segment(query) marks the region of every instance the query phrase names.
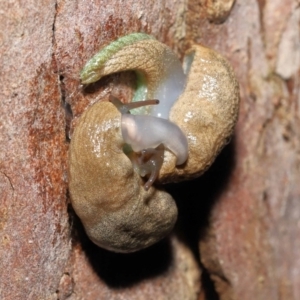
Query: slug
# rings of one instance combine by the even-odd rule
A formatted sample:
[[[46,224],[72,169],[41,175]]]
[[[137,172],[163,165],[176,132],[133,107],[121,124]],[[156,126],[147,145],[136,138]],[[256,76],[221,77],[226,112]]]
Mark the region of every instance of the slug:
[[[238,117],[239,105],[239,86],[232,68],[229,63],[222,55],[211,49],[199,45],[195,45],[185,53],[184,68],[187,74],[187,81],[184,91],[180,96],[171,109],[170,114],[170,121],[175,122],[187,137],[188,143],[188,158],[183,168],[179,168],[174,165],[174,157],[168,152],[165,153],[164,163],[160,172],[159,181],[164,182],[186,180],[200,176],[208,169],[224,146],[230,141]]]
[[[113,42],[103,49],[87,62],[80,74],[81,84],[88,84],[92,83],[107,75],[124,71],[134,70],[137,76],[137,87],[133,101],[148,99],[160,99],[160,105],[152,107],[137,109],[130,112],[134,114],[146,113],[151,115],[168,119],[169,113],[171,108],[183,91],[186,83],[186,77],[184,73],[180,62],[177,57],[170,48],[154,39],[152,36],[142,33],[134,33],[120,38]]]
[[[111,102],[97,102],[82,114],[72,136],[69,152],[69,189],[73,208],[81,220],[88,236],[98,246],[116,252],[133,252],[148,247],[163,238],[172,230],[177,218],[177,208],[175,202],[169,194],[162,190],[151,187],[147,192],[143,186],[143,181],[138,173],[134,171],[132,164],[123,151],[124,142],[121,131],[120,112]]]
[[[115,252],[134,252],[149,246],[163,238],[172,230],[177,218],[177,208],[172,197],[157,185],[152,185],[154,181],[160,184],[185,180],[199,176],[209,167],[231,136],[237,119],[239,102],[239,91],[237,82],[232,69],[226,59],[214,51],[196,44],[187,53],[183,69],[175,54],[165,45],[146,34],[135,33],[121,38],[107,46],[87,62],[80,75],[82,84],[90,84],[109,74],[130,70],[136,71],[137,77],[137,89],[132,103],[122,104],[111,95],[110,102],[99,102],[94,104],[83,113],[72,135],[69,152],[69,188],[72,204],[76,213],[80,218],[90,239],[99,246]],[[157,101],[139,102],[144,99],[159,99],[160,103],[156,106]],[[146,176],[145,184],[141,176]]]

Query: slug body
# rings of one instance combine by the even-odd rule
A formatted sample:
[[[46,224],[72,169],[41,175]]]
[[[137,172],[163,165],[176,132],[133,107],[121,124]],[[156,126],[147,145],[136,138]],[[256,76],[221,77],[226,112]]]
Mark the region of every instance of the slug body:
[[[168,119],[171,108],[183,91],[186,83],[186,77],[184,73],[180,62],[177,57],[170,48],[154,39],[153,37],[142,33],[135,33],[122,37],[110,44],[98,53],[86,64],[81,72],[80,76],[82,84],[89,84],[94,82],[107,75],[124,71],[133,70],[137,76],[137,87],[133,101],[148,99],[160,99],[160,106],[146,107],[131,111],[132,114],[147,114]]]
[[[186,54],[184,64],[184,68],[187,73],[187,83],[184,91],[171,109],[170,116],[170,120],[177,124],[185,134],[188,140],[188,159],[183,168],[174,168],[173,159],[168,152],[166,153],[165,162],[160,172],[160,180],[163,182],[175,181],[198,177],[208,169],[224,146],[228,143],[231,137],[238,117],[239,101],[239,86],[232,68],[226,59],[214,50],[198,45],[194,45]]]
[[[82,114],[71,139],[69,154],[69,188],[73,207],[80,218],[88,235],[92,241],[101,247],[118,252],[132,252],[145,248],[158,241],[171,231],[176,221],[177,209],[172,197],[164,191],[152,185],[155,180],[160,184],[185,180],[199,176],[209,167],[232,134],[237,119],[239,100],[238,84],[229,63],[221,55],[210,49],[197,45],[187,52],[184,71],[179,61],[171,50],[148,35],[135,33],[124,37],[107,46],[90,60],[81,72],[81,80],[83,84],[92,83],[109,74],[130,70],[134,70],[137,75],[137,90],[133,100],[134,104],[123,104],[104,102],[95,103]],[[160,105],[140,105],[136,101],[146,99],[160,99]],[[144,188],[144,181],[141,176],[149,176]]]
[[[73,207],[76,213],[80,218],[90,239],[100,247],[117,252],[133,252],[149,246],[163,238],[172,230],[177,218],[177,208],[171,196],[163,190],[159,190],[152,187],[146,192],[141,177],[134,170],[131,162],[124,153],[122,148],[124,144],[121,132],[120,114],[113,104],[106,102],[98,102],[84,112],[79,121],[73,133],[69,151],[69,188]]]

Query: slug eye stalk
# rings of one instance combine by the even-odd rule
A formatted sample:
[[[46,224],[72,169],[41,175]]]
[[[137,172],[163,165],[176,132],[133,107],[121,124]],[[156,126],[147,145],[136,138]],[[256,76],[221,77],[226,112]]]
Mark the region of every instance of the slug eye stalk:
[[[109,96],[109,101],[116,106],[116,107],[120,112],[121,114],[130,113],[130,110],[138,108],[145,106],[152,105],[157,105],[159,104],[159,100],[155,99],[151,99],[140,101],[133,102],[125,104],[123,103],[117,98],[112,95]]]

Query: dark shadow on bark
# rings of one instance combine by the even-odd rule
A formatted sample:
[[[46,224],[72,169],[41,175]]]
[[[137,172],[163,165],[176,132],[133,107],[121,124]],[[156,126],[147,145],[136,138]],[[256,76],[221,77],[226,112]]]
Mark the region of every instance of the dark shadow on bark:
[[[86,254],[93,269],[106,284],[112,288],[122,288],[132,286],[143,280],[155,277],[164,273],[167,272],[173,261],[173,255],[170,240],[167,238],[156,244],[146,249],[133,253],[126,254],[110,252],[97,246],[89,240],[79,219],[74,213],[74,224],[75,231],[73,235],[75,242],[77,241],[81,243],[82,247]]]
[[[87,85],[82,85],[81,90],[82,94],[86,96],[91,95],[95,97],[96,97],[98,93],[102,91],[105,88],[103,87],[109,86],[112,82],[114,78],[112,75],[108,75],[110,76],[106,76],[95,82],[91,84]]]
[[[234,138],[232,141],[224,148],[211,167],[200,177],[190,181],[168,185],[167,190],[173,197],[177,203],[179,212],[178,221],[178,229],[192,248],[196,254],[198,252],[198,243],[205,231],[209,223],[210,212],[217,201],[219,196],[226,187],[229,181],[233,169],[235,165],[234,156],[235,158],[235,153]]]
[[[176,229],[177,236],[190,247],[198,261],[200,266],[203,271],[202,276],[202,283],[206,296],[206,300],[219,300],[218,295],[214,288],[214,284],[210,278],[208,272],[201,263],[201,259],[199,251],[199,242],[204,235],[209,225],[210,213],[213,207],[218,200],[219,196],[226,187],[229,181],[230,177],[235,165],[235,142],[233,138],[229,144],[225,147],[208,171],[198,178],[191,181],[168,185],[167,190],[174,198],[178,206],[179,214]]]

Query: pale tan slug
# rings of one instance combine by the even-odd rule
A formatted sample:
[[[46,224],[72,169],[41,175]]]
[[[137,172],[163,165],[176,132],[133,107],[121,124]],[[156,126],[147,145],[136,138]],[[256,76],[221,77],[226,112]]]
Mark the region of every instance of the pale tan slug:
[[[145,99],[160,99],[160,106],[146,107],[131,111],[131,113],[136,114],[141,112],[168,119],[169,113],[172,106],[184,89],[185,83],[185,76],[180,62],[178,58],[170,48],[156,40],[152,36],[141,33],[134,33],[120,38],[107,46],[99,52],[91,59],[86,64],[80,74],[82,84],[90,84],[109,74],[130,70],[134,70],[137,76],[137,87],[133,101],[137,101]]]
[[[231,67],[221,55],[210,49],[198,45],[188,51],[185,70],[187,74],[187,81],[180,63],[173,52],[165,45],[147,35],[137,33],[123,37],[104,48],[89,61],[81,72],[81,80],[83,84],[89,84],[108,74],[130,70],[136,71],[138,80],[137,92],[133,101],[152,98],[160,99],[160,104],[154,106],[138,105],[119,107],[108,102],[94,104],[81,116],[72,136],[69,154],[69,188],[73,207],[80,218],[89,237],[98,245],[107,249],[119,252],[133,252],[149,246],[167,235],[173,227],[177,217],[177,208],[171,196],[162,190],[152,186],[154,180],[161,183],[179,181],[199,176],[211,165],[217,155],[230,138],[237,119],[239,99],[238,85]],[[140,176],[149,176],[145,183]],[[140,115],[142,112],[153,116]],[[137,109],[132,110],[136,106],[144,106]]]
[[[97,245],[106,249],[118,252],[133,252],[149,246],[163,238],[172,230],[177,218],[177,208],[175,202],[169,194],[162,190],[152,187],[146,192],[141,177],[135,172],[130,161],[124,153],[123,148],[124,143],[121,132],[120,113],[114,105],[108,102],[98,102],[84,112],[79,121],[73,133],[69,151],[69,188],[73,207],[76,213],[80,218],[90,239]]]
[[[239,101],[239,86],[234,73],[229,63],[223,56],[211,49],[198,45],[194,45],[186,54],[184,63],[187,74],[187,83],[184,91],[172,107],[170,114],[170,120],[177,124],[186,135],[188,140],[188,159],[185,165],[179,168],[174,165],[174,158],[172,154],[167,152],[165,156],[165,161],[160,172],[160,180],[164,182],[183,180],[197,177],[206,171],[214,161],[216,157],[222,149],[229,141],[232,134],[238,117]]]

